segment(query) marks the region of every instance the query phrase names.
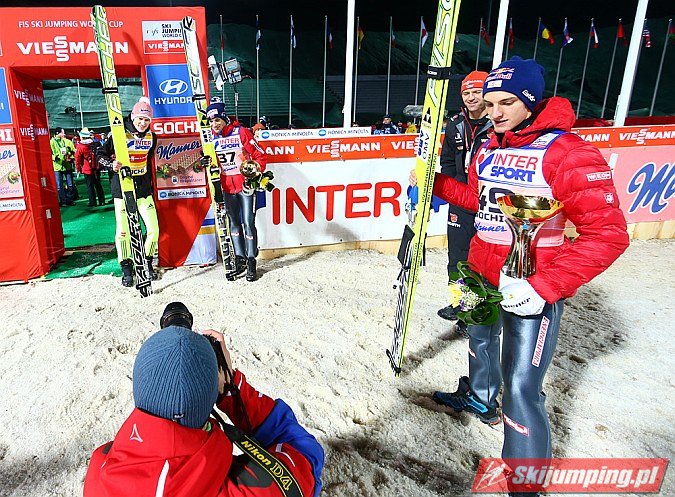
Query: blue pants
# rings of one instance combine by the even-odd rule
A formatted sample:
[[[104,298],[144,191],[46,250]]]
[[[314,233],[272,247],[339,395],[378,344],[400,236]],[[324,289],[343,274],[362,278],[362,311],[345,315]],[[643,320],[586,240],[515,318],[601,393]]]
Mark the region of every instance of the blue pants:
[[[254,258],[258,256],[257,231],[255,224],[256,205],[255,201],[256,195],[246,195],[242,192],[234,194],[229,194],[224,192],[223,194],[227,215],[229,219],[231,235],[236,255],[248,258]]]
[[[563,300],[552,304],[546,304],[542,313],[538,315],[523,317],[501,310],[500,321],[491,326],[469,326],[469,381],[472,389],[482,402],[492,407],[498,406],[496,399],[503,379],[504,386],[502,411],[504,420],[504,443],[501,458],[551,458],[550,428],[545,408],[545,395],[542,390],[543,381],[555,349],[563,310]],[[500,331],[504,331],[501,361],[499,355]]]
[[[74,180],[73,177],[73,173],[68,171],[54,171],[58,195],[59,203],[60,204],[76,201]]]

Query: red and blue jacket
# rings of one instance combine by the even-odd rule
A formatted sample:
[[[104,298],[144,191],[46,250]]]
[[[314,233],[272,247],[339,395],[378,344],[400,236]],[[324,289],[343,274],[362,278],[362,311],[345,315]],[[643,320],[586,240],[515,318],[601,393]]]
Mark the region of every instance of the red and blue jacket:
[[[114,440],[96,449],[92,456],[84,483],[84,497],[282,497],[283,493],[269,475],[246,455],[232,456],[233,445],[213,418],[209,422],[210,430],[189,428],[135,409],[120,428]],[[260,393],[248,384],[244,375],[237,370],[233,381],[237,384],[253,430],[253,437],[283,464],[293,474],[305,497],[317,496],[321,488],[320,476],[324,463],[324,453],[320,444],[297,421],[290,407],[281,400],[274,400]],[[217,407],[226,414],[235,426],[246,430],[247,423],[237,399],[231,396],[222,396]]]

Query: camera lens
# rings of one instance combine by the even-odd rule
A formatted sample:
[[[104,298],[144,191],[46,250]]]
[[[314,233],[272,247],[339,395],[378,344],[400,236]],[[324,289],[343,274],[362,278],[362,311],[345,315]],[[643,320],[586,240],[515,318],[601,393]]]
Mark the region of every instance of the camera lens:
[[[165,328],[169,326],[177,326],[192,330],[193,320],[193,316],[187,308],[182,302],[172,302],[166,306],[160,320],[160,327]]]

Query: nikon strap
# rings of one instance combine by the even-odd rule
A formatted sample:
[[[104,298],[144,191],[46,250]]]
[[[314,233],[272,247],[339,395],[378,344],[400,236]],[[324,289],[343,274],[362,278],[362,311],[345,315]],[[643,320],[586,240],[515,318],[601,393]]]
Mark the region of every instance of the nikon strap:
[[[224,422],[217,412],[213,409],[212,413],[216,418],[227,437],[231,441],[245,454],[260,467],[271,476],[285,497],[304,497],[301,489],[297,481],[287,467],[265,449],[254,439],[246,434],[240,428]]]

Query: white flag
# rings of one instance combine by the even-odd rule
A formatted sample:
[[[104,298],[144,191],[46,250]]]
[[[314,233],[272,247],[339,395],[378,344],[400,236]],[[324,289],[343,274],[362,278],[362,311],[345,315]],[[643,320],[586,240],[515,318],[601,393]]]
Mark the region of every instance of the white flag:
[[[421,44],[423,47],[428,37],[428,33],[424,23],[423,18],[421,18]]]

